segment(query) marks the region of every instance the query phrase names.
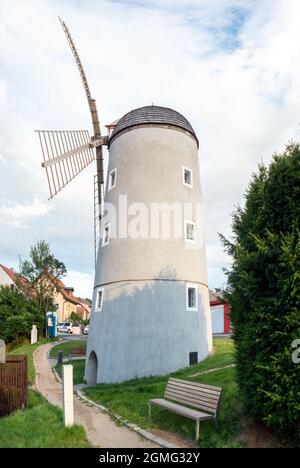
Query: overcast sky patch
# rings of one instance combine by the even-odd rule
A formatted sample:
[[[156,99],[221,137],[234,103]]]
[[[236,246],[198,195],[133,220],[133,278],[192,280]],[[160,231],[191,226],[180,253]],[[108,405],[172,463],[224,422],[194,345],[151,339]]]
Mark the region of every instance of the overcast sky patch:
[[[189,119],[199,138],[201,175],[205,205],[205,223],[210,287],[221,287],[226,279],[221,269],[229,264],[229,258],[224,254],[217,232],[230,236],[231,215],[236,205],[243,202],[243,195],[252,173],[262,159],[268,163],[273,152],[281,150],[286,142],[299,138],[300,74],[300,2],[296,0],[176,0],[134,2],[95,0],[88,1],[2,0],[0,4],[0,38],[1,46],[0,69],[0,153],[6,164],[0,159],[1,209],[0,262],[17,268],[19,253],[23,258],[28,256],[30,245],[40,239],[48,241],[56,255],[63,260],[70,271],[80,273],[75,277],[77,295],[86,295],[89,287],[92,294],[94,268],[93,247],[93,175],[96,168],[91,166],[83,173],[52,202],[48,202],[47,180],[41,166],[41,153],[34,129],[91,129],[89,112],[79,75],[58,20],[60,15],[69,26],[88,76],[93,96],[97,99],[102,127],[134,108],[153,103],[176,109]],[[105,168],[108,154],[105,150]],[[67,282],[72,283],[71,272]],[[84,293],[79,290],[82,281]]]

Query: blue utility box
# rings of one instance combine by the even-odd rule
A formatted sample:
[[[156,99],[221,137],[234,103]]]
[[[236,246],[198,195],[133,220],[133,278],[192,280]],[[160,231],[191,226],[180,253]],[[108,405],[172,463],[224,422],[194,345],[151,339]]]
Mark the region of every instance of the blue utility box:
[[[52,338],[57,337],[57,325],[58,323],[57,318],[57,314],[54,312],[47,312],[46,319],[47,333],[49,338]]]

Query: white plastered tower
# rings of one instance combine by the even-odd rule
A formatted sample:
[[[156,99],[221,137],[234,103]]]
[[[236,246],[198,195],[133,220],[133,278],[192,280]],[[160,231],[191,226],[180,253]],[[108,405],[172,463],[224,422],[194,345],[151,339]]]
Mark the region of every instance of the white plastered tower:
[[[117,222],[114,228],[109,221],[103,221],[104,233],[99,246],[94,287],[93,303],[88,340],[85,378],[89,384],[121,382],[139,377],[169,373],[205,359],[212,350],[211,322],[205,249],[203,237],[203,216],[199,216],[199,208],[202,204],[198,151],[198,140],[192,127],[182,115],[172,109],[156,106],[147,106],[129,112],[119,120],[109,140],[109,159],[108,176],[104,201],[116,208]],[[181,221],[182,233],[180,237],[174,235],[174,221],[171,222],[170,237],[163,232],[162,218],[152,218],[156,207],[171,207],[171,220],[175,204],[184,207]],[[149,214],[147,235],[134,235],[137,231],[130,224],[141,203]],[[126,210],[125,203],[129,212],[127,230],[120,226],[120,210]]]

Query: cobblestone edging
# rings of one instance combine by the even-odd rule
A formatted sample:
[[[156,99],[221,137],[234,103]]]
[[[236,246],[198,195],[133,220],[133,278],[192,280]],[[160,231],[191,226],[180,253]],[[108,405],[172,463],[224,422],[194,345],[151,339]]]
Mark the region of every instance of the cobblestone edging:
[[[101,405],[96,403],[89,399],[79,390],[75,392],[80,399],[99,409],[103,412],[108,414],[117,421],[140,435],[145,438],[155,443],[164,448],[178,448],[177,446],[162,439],[152,434],[148,431],[144,430],[138,426],[113,413],[105,407]],[[51,368],[57,381],[62,385],[62,381],[60,377],[54,367]]]
[[[54,365],[52,368],[52,372],[54,373],[55,378],[58,383],[62,384],[62,380],[61,378],[55,369]]]
[[[56,362],[56,358],[51,358],[50,356],[50,352],[53,347],[58,346],[62,344],[67,342],[68,340],[63,339],[59,339],[59,340],[53,342],[53,344],[49,349],[47,352],[47,356],[48,360],[53,361],[55,360]]]
[[[33,355],[33,360],[34,370],[35,372],[34,381],[31,387],[31,388],[36,390],[37,371],[36,366],[36,361],[35,357],[36,353],[39,348],[39,346],[34,350]]]
[[[96,403],[88,398],[79,390],[77,390],[76,393],[80,399],[81,399],[93,406],[108,414],[113,418],[119,422],[140,435],[145,438],[157,444],[163,448],[179,448],[177,446],[160,438],[132,423],[120,416],[115,414],[108,409],[102,405]]]

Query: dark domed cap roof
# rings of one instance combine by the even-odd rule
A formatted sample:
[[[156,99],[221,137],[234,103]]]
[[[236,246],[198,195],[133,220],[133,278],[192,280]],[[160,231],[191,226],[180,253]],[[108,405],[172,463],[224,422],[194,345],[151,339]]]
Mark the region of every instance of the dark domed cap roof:
[[[196,140],[198,142],[195,132],[191,125],[185,117],[176,111],[172,109],[164,107],[151,105],[139,108],[131,111],[123,116],[118,122],[114,129],[110,139],[110,142],[121,132],[131,127],[148,124],[153,126],[153,124],[168,125],[174,126],[184,130],[192,135]]]

